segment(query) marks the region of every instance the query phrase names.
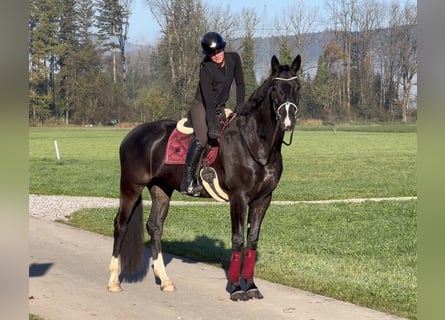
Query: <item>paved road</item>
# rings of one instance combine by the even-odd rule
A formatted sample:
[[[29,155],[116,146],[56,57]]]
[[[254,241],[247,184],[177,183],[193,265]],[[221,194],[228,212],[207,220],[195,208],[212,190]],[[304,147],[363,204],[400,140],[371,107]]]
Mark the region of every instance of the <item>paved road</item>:
[[[201,320],[236,319],[248,320],[259,319],[272,320],[281,319],[316,320],[350,320],[373,319],[377,320],[402,319],[396,317],[310,293],[257,279],[257,284],[266,298],[237,303],[230,301],[226,287],[227,283],[225,273],[222,269],[186,260],[176,256],[166,255],[167,271],[179,290],[173,293],[160,292],[150,268],[143,281],[123,283],[123,293],[109,293],[106,289],[112,242],[110,238],[38,218],[29,217],[29,298],[29,312],[42,316],[47,320],[126,319]]]

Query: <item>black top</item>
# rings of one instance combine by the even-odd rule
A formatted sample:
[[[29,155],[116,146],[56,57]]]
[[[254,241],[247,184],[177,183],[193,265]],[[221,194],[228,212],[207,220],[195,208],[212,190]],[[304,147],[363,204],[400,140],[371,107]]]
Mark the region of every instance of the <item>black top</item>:
[[[225,104],[229,98],[231,85],[232,85],[234,79],[236,86],[236,101],[237,105],[243,104],[245,99],[245,89],[244,76],[240,56],[235,52],[225,52],[225,63],[223,68],[219,68],[217,64],[211,61],[209,57],[205,57],[201,64],[200,73],[200,81],[195,96],[196,99],[202,101],[206,109],[207,118],[207,122],[214,121],[216,108]]]

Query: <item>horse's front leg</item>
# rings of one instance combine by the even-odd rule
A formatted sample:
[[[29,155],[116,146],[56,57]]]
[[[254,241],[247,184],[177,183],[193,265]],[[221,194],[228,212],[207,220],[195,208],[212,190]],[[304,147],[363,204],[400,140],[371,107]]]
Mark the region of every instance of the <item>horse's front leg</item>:
[[[266,197],[252,202],[249,207],[248,220],[247,241],[247,245],[244,252],[244,257],[242,273],[242,277],[246,283],[246,292],[248,299],[262,299],[263,296],[257,287],[254,282],[254,274],[256,259],[257,248],[261,226],[265,213],[271,202],[271,195]]]
[[[240,283],[241,271],[242,251],[244,244],[244,225],[246,210],[247,207],[243,198],[232,196],[230,203],[230,209],[232,229],[232,252],[228,275],[228,279],[231,288],[230,293],[230,299],[234,301],[241,301],[248,300],[247,294],[241,287]]]
[[[150,190],[152,205],[149,218],[146,227],[151,239],[151,246],[153,261],[153,266],[154,274],[161,282],[160,288],[162,291],[171,292],[177,290],[174,284],[167,275],[163,258],[161,244],[161,238],[163,231],[163,225],[168,213],[170,196],[163,191],[160,187],[154,186]]]

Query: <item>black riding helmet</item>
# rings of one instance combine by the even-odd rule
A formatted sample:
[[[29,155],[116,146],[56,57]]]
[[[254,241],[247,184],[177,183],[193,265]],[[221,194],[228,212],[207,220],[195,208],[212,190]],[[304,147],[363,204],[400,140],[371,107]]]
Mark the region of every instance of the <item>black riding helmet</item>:
[[[226,43],[220,34],[219,34],[215,32],[208,32],[202,37],[201,41],[201,45],[203,50],[203,54],[208,55],[212,55],[217,53],[225,49]]]

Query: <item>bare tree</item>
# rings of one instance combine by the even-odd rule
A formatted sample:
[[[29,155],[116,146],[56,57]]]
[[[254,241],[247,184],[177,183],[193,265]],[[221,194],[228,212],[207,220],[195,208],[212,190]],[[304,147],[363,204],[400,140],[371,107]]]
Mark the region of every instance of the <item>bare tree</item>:
[[[330,18],[332,22],[334,31],[343,48],[345,55],[344,64],[345,68],[344,75],[344,80],[342,86],[342,94],[340,97],[340,103],[346,111],[347,118],[351,119],[351,60],[352,36],[354,31],[354,24],[356,19],[358,6],[357,0],[331,0],[327,2],[327,6],[330,12]]]
[[[408,108],[409,108],[411,92],[413,85],[414,78],[417,74],[417,38],[416,34],[417,20],[417,9],[416,5],[407,2],[403,8],[401,8],[399,18],[400,32],[398,44],[398,49],[400,62],[399,66],[401,91],[401,119],[403,123],[407,123]]]
[[[275,17],[274,24],[274,36],[272,36],[273,45],[279,49],[280,62],[284,64],[290,64],[292,61],[292,49],[289,42],[289,39],[292,35],[292,29],[290,24],[286,21],[289,13],[289,9],[282,9],[280,15]],[[305,61],[304,56],[302,61]],[[287,17],[284,20],[283,17]]]
[[[384,24],[386,31],[381,33],[383,45],[381,49],[382,96],[383,106],[389,113],[392,119],[401,119],[403,123],[407,121],[407,115],[415,79],[417,72],[417,44],[416,29],[417,25],[416,6],[408,1],[404,6],[394,2],[387,6]]]
[[[375,73],[376,66],[375,62],[379,60],[377,56],[378,50],[374,49],[378,32],[381,27],[381,17],[384,10],[383,4],[374,0],[366,1],[359,4],[355,21],[354,21],[356,33],[353,39],[353,45],[355,50],[352,53],[352,64],[356,68],[351,77],[353,80],[352,91],[354,105],[362,115],[367,117],[370,112],[375,113],[377,98],[376,100]]]
[[[196,88],[193,84],[196,82],[199,64],[201,56],[199,41],[206,30],[204,15],[204,9],[201,0],[146,0],[153,15],[160,26],[162,37],[160,43],[161,55],[164,60],[164,64],[169,70],[167,75],[171,82],[174,96],[177,100],[181,108],[185,109],[189,99]]]
[[[232,50],[238,50],[239,48],[232,47],[234,43],[233,40],[237,38],[237,33],[236,31],[240,29],[241,21],[240,17],[238,15],[234,15],[229,5],[225,6],[218,5],[214,7],[205,6],[205,15],[204,13],[205,27],[206,31],[214,31],[219,33],[223,36],[227,43],[228,47]]]
[[[308,38],[312,32],[314,32],[317,26],[317,14],[319,10],[316,6],[307,6],[305,1],[301,0],[297,0],[292,6],[289,6],[283,14],[284,19],[280,20],[285,24],[289,22],[290,30],[294,37],[296,42],[295,46],[296,52],[293,54],[300,54],[302,58],[302,70],[304,70],[304,64],[308,59],[306,52],[308,42]]]

